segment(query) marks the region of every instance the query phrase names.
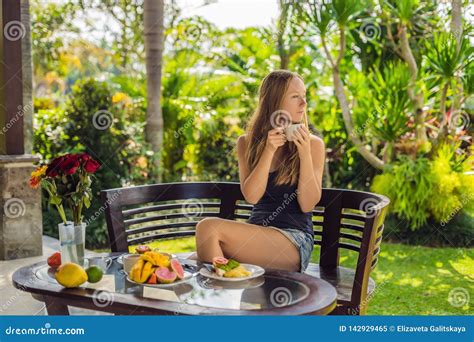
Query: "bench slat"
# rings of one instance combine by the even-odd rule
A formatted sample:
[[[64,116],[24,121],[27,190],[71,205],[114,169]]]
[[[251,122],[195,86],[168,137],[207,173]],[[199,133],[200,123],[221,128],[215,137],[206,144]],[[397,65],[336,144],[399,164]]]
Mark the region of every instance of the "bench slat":
[[[158,211],[163,210],[182,209],[187,205],[184,203],[173,203],[171,204],[166,204],[156,205],[144,207],[125,210],[122,211],[124,217],[127,217],[133,215],[150,212]],[[199,203],[200,206],[204,208],[220,208],[220,202],[207,202],[205,203]]]
[[[152,236],[140,237],[136,238],[128,239],[129,244],[131,245],[140,244],[144,242],[147,242],[155,240],[162,240],[172,238],[181,237],[192,236],[196,235],[194,230],[189,230],[187,231],[179,231],[167,233],[151,235]]]
[[[168,229],[178,228],[189,227],[195,227],[196,225],[199,221],[189,221],[187,222],[173,223],[158,225],[149,226],[137,228],[126,230],[126,232],[127,236],[153,231]]]
[[[189,218],[190,216],[195,217],[218,217],[220,212],[196,212],[197,215],[193,216],[191,212],[189,213],[177,213],[154,216],[136,218],[125,220],[124,221],[125,226],[130,226],[142,223],[157,221],[169,219],[185,218]]]

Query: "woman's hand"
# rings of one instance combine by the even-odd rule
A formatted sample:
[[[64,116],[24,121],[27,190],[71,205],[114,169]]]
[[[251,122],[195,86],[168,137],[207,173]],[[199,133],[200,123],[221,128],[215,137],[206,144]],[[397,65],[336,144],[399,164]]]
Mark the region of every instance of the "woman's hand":
[[[293,141],[297,147],[300,159],[302,158],[306,158],[311,156],[311,147],[310,134],[306,126],[302,125],[294,132]]]
[[[272,152],[272,153],[276,152],[277,149],[285,144],[287,140],[285,135],[284,132],[284,128],[282,127],[278,127],[269,131],[267,137],[266,144],[265,148]]]

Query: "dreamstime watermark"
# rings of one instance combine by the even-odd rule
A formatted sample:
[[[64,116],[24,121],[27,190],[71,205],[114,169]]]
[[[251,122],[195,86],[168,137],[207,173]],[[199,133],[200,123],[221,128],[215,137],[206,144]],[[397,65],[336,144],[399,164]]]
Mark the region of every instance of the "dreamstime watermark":
[[[469,291],[466,289],[461,287],[452,288],[448,295],[448,301],[451,306],[456,307],[462,307],[470,303],[470,298]]]
[[[292,294],[290,290],[288,288],[284,287],[278,287],[274,289],[273,289],[270,294],[270,300],[271,304],[275,307],[283,307],[288,305],[292,303]]]
[[[292,192],[289,196],[286,192],[283,196],[285,198],[282,203],[282,204],[277,207],[267,218],[262,221],[262,225],[264,226],[268,226],[280,213],[284,211],[287,206],[295,199],[297,198],[298,190],[295,190],[295,192]]]
[[[364,42],[373,41],[371,40],[377,39],[379,38],[381,33],[381,29],[379,25],[375,22],[371,22],[365,21],[358,30],[361,37]]]
[[[93,215],[85,220],[85,222],[86,226],[95,221],[100,215],[104,213],[104,212],[114,201],[120,197],[122,191],[120,189],[118,192],[114,193],[111,197],[107,199],[104,205],[100,207],[97,211],[95,211]]]
[[[94,290],[93,297],[93,303],[96,307],[103,308],[112,305],[114,302],[114,293],[108,291],[108,290],[101,288]]]
[[[58,328],[52,328],[50,323],[44,323],[44,327],[36,328],[17,328],[10,326],[7,328],[5,328],[5,334],[8,335],[85,335],[85,328],[64,328],[66,329]]]
[[[372,218],[376,216],[379,213],[380,209],[376,207],[379,203],[376,199],[372,198],[367,198],[363,200],[362,200],[359,206],[359,210],[365,212],[367,218]]]
[[[361,302],[357,307],[348,309],[348,314],[351,315],[360,315],[361,308],[365,308],[367,307],[369,302],[388,282],[389,281],[384,280],[384,281],[374,288],[374,290],[363,300]]]
[[[190,38],[194,40],[199,40],[202,34],[202,30],[199,26],[195,24],[192,24],[187,26],[184,32],[186,36],[186,38]]]
[[[34,278],[28,278],[25,282],[24,284],[19,284],[12,295],[7,298],[3,298],[3,302],[1,306],[0,307],[0,314],[4,313],[5,312],[12,306],[17,302],[24,293],[22,292],[26,292],[28,287],[34,285]]]
[[[189,118],[182,127],[181,127],[176,131],[175,129],[174,133],[174,137],[177,138],[182,134],[184,130],[188,128],[194,123],[195,118],[194,116],[190,118]]]
[[[113,123],[113,117],[112,113],[106,110],[99,110],[93,115],[92,119],[92,123],[95,128],[99,130],[105,130],[111,127]]]
[[[288,127],[292,122],[290,113],[288,111],[279,109],[273,112],[270,117],[270,123],[273,128],[286,127]]]
[[[184,210],[184,216],[188,218],[194,218],[202,215],[204,206],[203,207],[203,203],[200,200],[192,198],[193,199],[188,199],[182,203],[182,210]]]
[[[26,33],[26,29],[24,25],[19,21],[9,21],[4,27],[4,36],[7,40],[12,41],[16,41],[24,38],[24,37]]]
[[[366,121],[365,121],[363,125],[354,129],[353,130],[354,135],[359,136],[367,129],[369,125],[373,123],[377,120],[379,111],[383,110],[385,108],[382,104],[379,109],[379,110],[374,109],[371,113]]]
[[[4,212],[6,217],[11,218],[18,218],[25,215],[26,210],[26,206],[23,200],[22,200],[18,198],[9,198],[4,204]]]
[[[32,104],[26,104],[28,105],[24,106],[19,105],[17,108],[17,112],[15,116],[10,119],[0,131],[0,135],[6,134],[8,130],[16,124],[20,119],[20,118],[24,116],[26,111],[32,108]]]
[[[474,194],[470,193],[468,194],[463,194],[461,197],[461,201],[459,205],[455,207],[453,211],[451,213],[441,220],[440,225],[443,227],[450,222],[455,215],[460,211],[461,211],[464,206],[472,200],[474,199]]]
[[[455,110],[449,117],[448,123],[448,127],[453,130],[465,130],[470,124],[470,119],[469,114],[461,110]]]

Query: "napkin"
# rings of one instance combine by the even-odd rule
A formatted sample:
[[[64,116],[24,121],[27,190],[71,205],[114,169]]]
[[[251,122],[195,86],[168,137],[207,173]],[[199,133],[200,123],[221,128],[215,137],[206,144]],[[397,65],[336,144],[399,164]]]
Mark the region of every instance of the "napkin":
[[[178,297],[174,291],[157,288],[150,287],[148,286],[144,286],[143,291],[143,297],[168,301],[179,302],[180,302],[179,298]]]
[[[84,285],[85,288],[95,289],[99,289],[105,291],[111,292],[115,292],[116,288],[115,287],[115,278],[113,274],[105,274],[99,282],[95,283],[89,283],[87,281]]]

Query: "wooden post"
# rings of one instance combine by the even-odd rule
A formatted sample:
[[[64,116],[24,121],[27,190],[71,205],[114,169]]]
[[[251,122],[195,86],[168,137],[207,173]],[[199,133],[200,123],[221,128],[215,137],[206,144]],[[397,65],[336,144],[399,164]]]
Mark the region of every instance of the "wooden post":
[[[28,123],[27,133],[29,141],[31,141],[31,114],[33,110],[31,100],[31,48],[29,42],[29,32],[28,0],[0,0],[0,260],[7,260],[42,255],[42,223],[41,194],[39,189],[33,189],[28,186],[28,180],[39,158],[30,154],[25,154],[25,123]],[[31,142],[27,148],[31,154]]]
[[[23,104],[22,60],[22,39],[25,34],[25,27],[21,21],[21,2],[17,0],[0,0],[0,20],[1,24],[0,45],[0,60],[1,58],[0,70],[0,154],[13,155],[19,155],[24,154],[24,131],[23,118],[25,110]]]

